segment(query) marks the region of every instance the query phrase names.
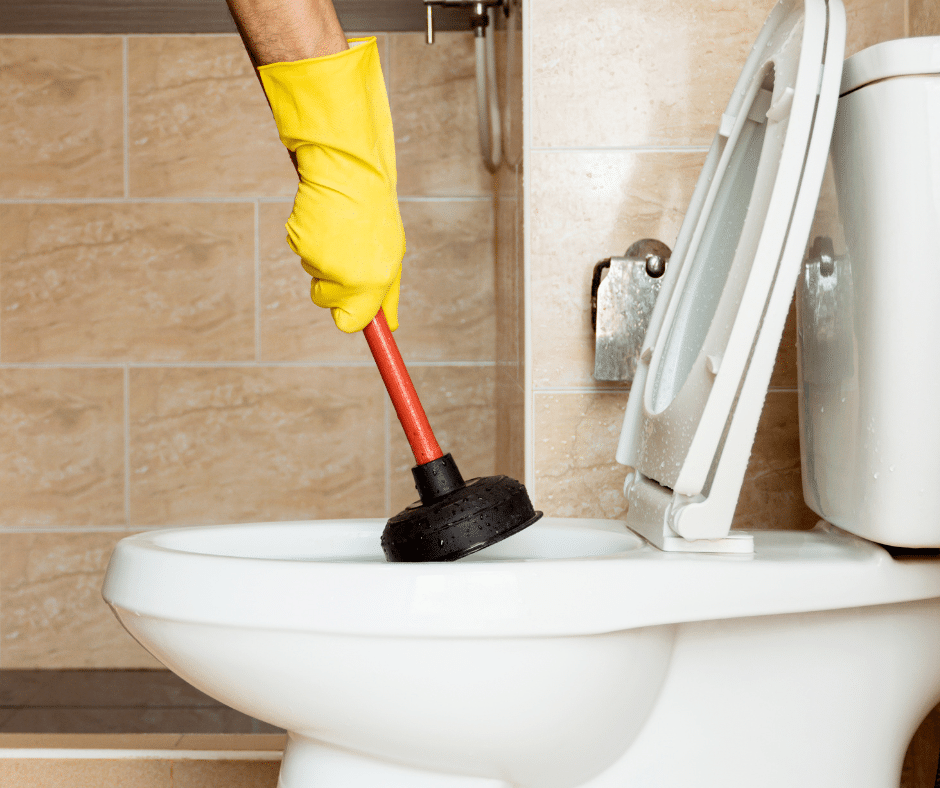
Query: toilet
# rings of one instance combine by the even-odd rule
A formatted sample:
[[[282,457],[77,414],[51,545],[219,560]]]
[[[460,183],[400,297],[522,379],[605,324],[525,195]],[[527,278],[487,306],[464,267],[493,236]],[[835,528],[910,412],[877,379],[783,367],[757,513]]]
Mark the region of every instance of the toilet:
[[[453,564],[384,562],[379,519],[195,527],[142,533],[120,541],[112,557],[102,593],[126,629],[163,663],[203,692],[289,732],[278,785],[282,788],[747,788],[897,788],[907,744],[922,719],[940,700],[940,412],[932,395],[940,382],[931,350],[940,325],[940,37],[877,44],[844,62],[845,15],[841,0],[780,0],[760,32],[711,145],[653,313],[625,413],[617,458],[626,468],[627,521],[550,518]],[[736,531],[732,520],[794,287],[797,295],[802,469],[805,501],[822,518],[813,530]]]

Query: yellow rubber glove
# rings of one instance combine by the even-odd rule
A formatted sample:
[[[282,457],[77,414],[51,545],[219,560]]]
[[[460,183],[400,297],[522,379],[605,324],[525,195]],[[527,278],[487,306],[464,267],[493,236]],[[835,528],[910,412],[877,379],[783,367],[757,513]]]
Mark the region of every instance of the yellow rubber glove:
[[[316,305],[330,309],[337,327],[350,334],[366,326],[382,306],[391,329],[398,328],[397,310],[405,239],[397,200],[395,154],[391,116],[375,37],[364,39],[350,39],[351,49],[333,55],[301,61],[269,64],[258,68],[283,144],[295,154],[300,182],[287,228],[289,246],[300,256],[305,269],[313,278],[310,296]]]

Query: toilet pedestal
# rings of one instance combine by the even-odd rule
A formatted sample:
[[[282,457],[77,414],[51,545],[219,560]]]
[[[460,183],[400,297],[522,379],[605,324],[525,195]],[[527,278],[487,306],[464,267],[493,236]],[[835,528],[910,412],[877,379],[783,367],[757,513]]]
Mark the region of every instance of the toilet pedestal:
[[[278,782],[278,788],[477,788],[511,788],[510,784],[497,780],[451,775],[411,768],[354,753],[291,734],[286,748]]]

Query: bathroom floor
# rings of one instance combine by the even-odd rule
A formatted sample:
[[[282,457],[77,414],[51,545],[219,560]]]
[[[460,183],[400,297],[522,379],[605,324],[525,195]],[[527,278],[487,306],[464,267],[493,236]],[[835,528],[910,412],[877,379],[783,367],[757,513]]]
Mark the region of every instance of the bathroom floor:
[[[161,670],[0,670],[0,733],[279,733],[279,729],[245,715],[203,694],[169,671]]]

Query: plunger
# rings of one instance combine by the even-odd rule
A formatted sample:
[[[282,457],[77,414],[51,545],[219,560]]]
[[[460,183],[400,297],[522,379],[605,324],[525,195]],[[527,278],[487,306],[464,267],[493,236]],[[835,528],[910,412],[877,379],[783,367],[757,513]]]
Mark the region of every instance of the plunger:
[[[543,514],[534,510],[524,485],[505,475],[471,479],[465,482],[451,454],[444,454],[435,437],[387,323],[381,310],[363,331],[413,453],[417,464],[412,470],[420,500],[387,521],[381,540],[383,550],[389,562],[451,561],[464,557],[515,534],[538,520]]]

